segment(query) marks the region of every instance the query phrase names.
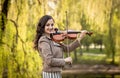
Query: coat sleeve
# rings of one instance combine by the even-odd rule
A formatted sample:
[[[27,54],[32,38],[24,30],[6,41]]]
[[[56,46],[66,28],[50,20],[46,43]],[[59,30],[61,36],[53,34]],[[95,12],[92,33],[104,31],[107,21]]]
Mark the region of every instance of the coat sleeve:
[[[61,44],[63,48],[64,51],[67,52],[67,48],[68,48],[70,52],[74,50],[81,45],[79,40],[76,39],[76,40],[71,43],[67,46],[66,44]]]
[[[63,58],[54,58],[52,53],[51,50],[49,42],[43,41],[41,42],[39,42],[38,46],[40,54],[42,55],[43,61],[45,63],[50,66],[64,66],[65,64],[65,62]]]

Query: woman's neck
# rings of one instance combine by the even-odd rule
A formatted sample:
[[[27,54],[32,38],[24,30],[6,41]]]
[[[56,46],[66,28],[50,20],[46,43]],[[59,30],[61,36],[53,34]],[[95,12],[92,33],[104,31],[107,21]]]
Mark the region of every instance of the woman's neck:
[[[50,35],[50,34],[45,33],[43,34],[49,38],[51,38]]]

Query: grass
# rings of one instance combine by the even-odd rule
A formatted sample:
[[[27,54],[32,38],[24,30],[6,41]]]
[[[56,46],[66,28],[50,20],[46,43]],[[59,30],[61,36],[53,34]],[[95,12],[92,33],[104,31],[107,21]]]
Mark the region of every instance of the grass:
[[[98,64],[105,63],[105,58],[107,58],[103,55],[104,56],[99,56],[95,55],[97,56],[93,55],[88,55],[84,54],[81,56],[79,56],[77,61],[75,60],[74,59],[74,63],[87,64]]]
[[[107,63],[106,60],[106,56],[104,51],[105,50],[101,51],[98,49],[89,49],[89,51],[86,51],[86,49],[82,49],[82,55],[80,51],[81,50],[77,50],[77,54],[76,52],[77,56],[77,60],[75,59],[74,52],[71,53],[71,55],[74,61],[73,62],[74,64],[78,63],[76,64],[103,64]]]
[[[97,49],[93,49],[85,50],[87,49],[82,49],[82,53],[80,49],[76,49],[77,58],[76,60],[74,52],[71,52],[70,55],[73,59],[73,64],[91,64],[89,65],[98,64],[111,64],[112,58],[110,57],[108,58],[104,50],[104,48],[101,52],[100,49],[99,49],[95,48]],[[115,64],[119,64],[120,57],[118,56],[116,56],[115,59]]]
[[[85,50],[87,49],[82,49],[83,53],[88,53],[101,54],[105,54],[104,49],[103,48],[100,52],[100,49],[99,49],[95,48],[97,49],[93,49]],[[77,51],[79,52],[79,48]]]

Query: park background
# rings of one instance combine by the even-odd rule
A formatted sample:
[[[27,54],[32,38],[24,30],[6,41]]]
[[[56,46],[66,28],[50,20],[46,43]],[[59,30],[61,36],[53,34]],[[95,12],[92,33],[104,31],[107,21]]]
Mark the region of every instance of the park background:
[[[36,26],[40,17],[47,14],[52,16],[55,20],[55,27],[59,28],[61,30],[65,30],[67,24],[69,29],[74,30],[85,30],[92,31],[93,35],[92,36],[88,36],[81,42],[81,46],[71,53],[71,57],[72,56],[74,60],[73,65],[73,70],[76,69],[80,70],[82,69],[81,65],[84,68],[86,68],[90,66],[94,66],[95,71],[93,71],[93,76],[84,74],[83,76],[84,72],[81,76],[85,78],[85,76],[93,78],[97,75],[94,75],[97,69],[100,69],[108,67],[117,67],[115,70],[110,73],[102,74],[104,75],[99,75],[99,71],[97,77],[110,77],[114,78],[120,77],[120,76],[116,74],[119,74],[120,72],[114,72],[119,69],[120,65],[120,0],[0,0],[0,78],[41,78],[42,60],[39,55],[38,52],[33,49],[33,43],[35,36],[36,30]],[[72,75],[69,77],[69,72],[64,74],[63,73],[64,77],[65,78],[80,78],[80,76]],[[78,65],[78,68],[74,67]],[[71,68],[65,68],[69,70]],[[79,74],[83,72],[78,73]],[[101,68],[99,67],[102,66]]]

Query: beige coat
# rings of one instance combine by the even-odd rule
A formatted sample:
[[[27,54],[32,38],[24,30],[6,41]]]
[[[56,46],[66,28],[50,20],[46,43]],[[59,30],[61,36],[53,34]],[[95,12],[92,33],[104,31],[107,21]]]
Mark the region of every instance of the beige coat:
[[[58,44],[53,41],[49,38],[47,36],[43,35],[39,40],[38,44],[38,48],[40,56],[42,56],[43,60],[43,71],[50,72],[52,72],[61,71],[63,66],[65,66],[65,62],[63,58],[63,52],[66,52],[67,50],[67,46],[63,44]],[[72,51],[80,45],[78,41],[79,40],[76,40],[70,44],[69,44],[68,48],[69,46],[69,51]]]

